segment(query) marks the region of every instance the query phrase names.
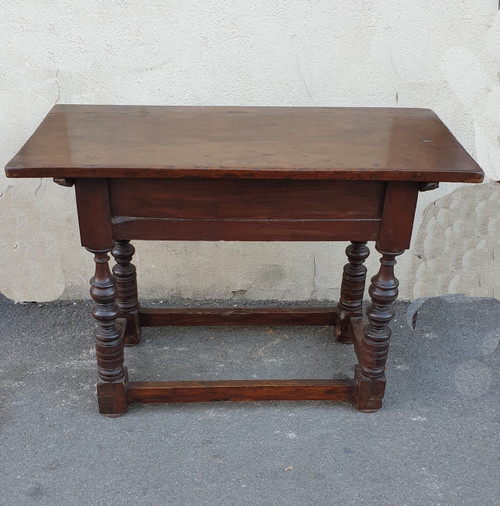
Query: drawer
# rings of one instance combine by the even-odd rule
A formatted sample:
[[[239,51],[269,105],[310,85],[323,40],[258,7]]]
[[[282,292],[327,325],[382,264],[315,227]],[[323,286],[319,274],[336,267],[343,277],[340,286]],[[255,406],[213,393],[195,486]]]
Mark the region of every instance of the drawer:
[[[179,179],[109,179],[109,191],[112,216],[119,216],[161,218],[204,219],[254,219],[258,220],[305,219],[319,220],[332,219],[380,219],[382,210],[386,183],[379,181],[258,180],[236,179],[205,179],[183,178]]]

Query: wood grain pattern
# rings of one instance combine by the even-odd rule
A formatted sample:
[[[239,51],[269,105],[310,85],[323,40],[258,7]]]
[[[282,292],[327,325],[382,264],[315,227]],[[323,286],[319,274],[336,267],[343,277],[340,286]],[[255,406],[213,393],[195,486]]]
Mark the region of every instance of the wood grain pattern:
[[[140,308],[140,321],[142,326],[230,326],[241,325],[256,326],[260,325],[265,326],[309,325],[318,326],[325,326],[334,325],[336,320],[336,311],[332,308],[321,307],[317,308],[285,307],[276,308],[259,307],[261,308]]]
[[[80,179],[76,181],[75,190],[79,225],[81,241],[82,246],[95,250],[111,250],[114,244],[111,223],[111,216],[108,193],[107,179]]]
[[[124,340],[125,346],[132,346],[138,344],[141,338],[141,327],[139,317],[139,306],[136,273],[136,268],[131,262],[135,249],[130,241],[116,241],[115,245],[111,252],[116,262],[113,267],[112,271],[116,279],[117,293],[117,302],[120,309],[120,317],[127,320]]]
[[[354,380],[347,379],[325,380],[250,380],[214,381],[156,382],[129,382],[126,400],[130,403],[145,402],[149,403],[160,402],[202,402],[225,401],[252,401],[275,400],[325,400],[350,401],[355,398],[357,386]]]
[[[357,408],[362,411],[369,412],[375,411],[381,407],[386,385],[385,372],[385,366],[388,354],[391,331],[388,325],[394,316],[393,303],[397,298],[399,282],[394,274],[394,267],[396,263],[395,257],[404,251],[394,253],[382,252],[379,271],[371,280],[369,291],[371,302],[366,311],[368,322],[364,329],[364,334],[362,339],[360,353],[358,352],[359,366],[356,370],[356,378],[358,382],[358,391]]]
[[[224,107],[99,106],[95,105],[55,105],[28,141],[6,167],[7,177],[99,177],[166,178],[189,177],[289,179],[385,180],[430,182],[437,181],[480,182],[484,176],[481,169],[434,113],[426,109],[382,108]]]
[[[112,220],[113,236],[117,239],[162,240],[237,241],[324,241],[347,240],[376,240],[379,236],[380,220],[239,220],[209,219],[177,219],[118,217]]]
[[[379,251],[393,251],[400,252],[409,248],[412,234],[414,216],[417,203],[418,193],[418,184],[410,182],[389,182],[387,186],[385,197],[380,233],[376,243],[376,246]]]
[[[109,268],[109,251],[89,250],[94,253],[95,269],[95,274],[91,281],[90,293],[95,303],[92,313],[98,324],[94,332],[98,372],[98,379],[97,390],[100,414],[118,414],[127,412],[127,404],[125,396],[126,386],[126,372],[124,367],[123,338],[126,324],[125,320],[117,321],[119,310],[116,300],[117,294],[116,281]]]
[[[380,181],[307,181],[285,180],[219,180],[188,178],[173,180],[151,179],[136,180],[132,179],[109,179],[110,206],[113,216],[196,219],[311,219],[380,219],[384,201],[385,183]]]
[[[91,282],[91,295],[96,304],[93,313],[98,325],[95,332],[98,373],[99,412],[112,417],[124,413],[131,402],[200,402],[224,400],[352,400],[360,411],[371,412],[381,408],[385,387],[385,367],[389,346],[392,305],[398,294],[398,282],[394,275],[395,257],[409,247],[418,192],[435,188],[440,181],[481,182],[484,173],[432,111],[421,109],[359,108],[176,107],[56,105],[17,155],[6,166],[7,177],[53,177],[58,184],[75,187],[82,244],[95,254],[96,270]],[[192,308],[139,310],[132,240],[324,241],[351,240],[343,276],[338,322],[334,308]],[[189,325],[335,325],[339,340],[353,342],[358,362],[353,380],[252,380],[201,382],[129,382],[123,362],[124,341],[138,343],[141,326]],[[367,324],[363,329],[361,310],[366,271],[363,263],[369,253],[365,241],[376,240],[376,247],[382,254],[380,269],[371,280]],[[111,274],[108,263],[110,250],[118,263]]]
[[[362,304],[364,295],[366,274],[367,270],[364,263],[369,254],[369,249],[366,245],[366,241],[353,242],[346,248],[346,252],[348,259],[348,263],[344,266],[341,287],[339,304],[337,305],[338,316],[335,329],[335,335],[338,342],[351,343],[351,336],[349,330],[349,319],[362,316]]]

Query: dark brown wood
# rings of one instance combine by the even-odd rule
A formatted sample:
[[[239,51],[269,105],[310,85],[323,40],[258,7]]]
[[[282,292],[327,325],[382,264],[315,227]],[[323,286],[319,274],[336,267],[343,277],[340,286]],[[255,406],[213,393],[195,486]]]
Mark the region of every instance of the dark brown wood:
[[[233,326],[243,325],[252,326],[295,326],[300,325],[323,326],[335,325],[336,313],[334,309],[325,307],[313,308],[291,307],[287,308],[265,307],[257,308],[140,308],[140,322],[142,326]]]
[[[360,411],[367,412],[375,411],[381,407],[385,389],[385,366],[388,354],[391,331],[388,325],[394,316],[392,305],[397,298],[399,282],[394,275],[395,256],[404,252],[393,253],[382,252],[381,265],[377,275],[372,277],[369,292],[372,301],[366,311],[368,323],[365,327],[361,348],[358,353],[359,366],[356,370],[356,378],[358,382],[358,392],[357,407]]]
[[[355,381],[350,379],[315,380],[309,379],[305,380],[243,380],[221,381],[147,382],[129,382],[127,393],[127,399],[129,403],[176,402],[247,401],[280,400],[319,400],[352,401],[356,396],[357,385]]]
[[[188,178],[174,180],[142,179],[109,179],[109,188],[111,208],[113,216],[121,216],[151,218],[272,220],[296,219],[322,220],[343,219],[380,219],[384,201],[385,183],[380,181],[308,181],[286,180],[219,180]]]
[[[215,241],[219,240],[234,241],[325,241],[348,240],[375,240],[379,237],[380,220],[243,220],[201,219],[175,219],[116,217],[112,222],[113,235],[116,239],[161,240],[192,240]]]
[[[366,241],[352,242],[346,249],[346,254],[348,258],[348,263],[344,266],[339,303],[337,307],[338,316],[335,329],[335,333],[337,341],[347,343],[351,343],[351,338],[349,330],[349,322],[350,318],[362,316],[362,305],[365,287],[365,283],[367,268],[363,265],[369,254],[369,249],[366,245]]]
[[[117,322],[119,310],[116,300],[117,293],[116,286],[116,281],[109,268],[109,262],[108,250],[88,250],[94,253],[95,269],[95,274],[91,281],[90,293],[96,304],[92,313],[98,324],[94,332],[96,347],[96,353],[98,369],[98,378],[97,391],[99,407],[99,412],[103,414],[120,414],[127,412],[126,387],[126,373],[123,363],[124,359],[123,350],[123,338],[126,322]]]
[[[139,306],[136,276],[136,268],[131,262],[135,249],[129,241],[125,240],[123,241],[116,241],[114,248],[111,252],[116,262],[112,270],[117,280],[117,302],[120,309],[120,317],[125,318],[127,322],[124,339],[125,346],[130,346],[138,344],[141,338],[141,326],[139,316]]]
[[[91,250],[111,250],[114,244],[111,225],[111,216],[109,204],[107,179],[80,179],[76,181],[75,189],[80,232],[81,241],[81,245]]]
[[[187,178],[179,180],[127,180],[121,179],[109,180],[111,211],[113,215],[113,233],[116,238],[187,240],[312,240],[335,240],[351,238],[357,236],[375,240],[378,236],[386,186],[384,182],[370,181],[306,181],[216,180]]]
[[[402,251],[409,248],[410,244],[414,217],[418,195],[418,184],[410,182],[390,182],[387,185],[380,231],[376,246],[379,251]]]
[[[107,416],[125,414],[129,402],[184,402],[227,400],[352,400],[360,411],[370,412],[381,408],[385,385],[385,367],[389,346],[392,305],[398,294],[398,282],[394,275],[395,257],[409,247],[418,193],[435,188],[440,181],[481,182],[484,173],[432,111],[423,109],[362,108],[173,107],[56,105],[17,155],[6,166],[7,177],[53,177],[58,184],[75,187],[82,245],[95,254],[96,270],[90,292],[95,303],[99,411]],[[323,241],[350,240],[342,282],[338,322],[333,308],[223,308],[139,309],[132,239],[155,240]],[[358,362],[353,380],[285,380],[194,382],[129,382],[123,362],[124,343],[139,343],[141,325],[335,325],[338,341],[353,342]],[[368,324],[363,328],[362,303],[366,273],[367,241],[373,240],[382,256],[379,272],[372,278],[369,293],[372,301],[366,310]],[[111,275],[108,254],[111,249],[117,263]]]
[[[481,182],[484,174],[481,169],[434,113],[427,109],[381,108],[217,107],[100,106],[96,105],[58,105],[53,108],[33,135],[6,167],[7,177],[160,178],[194,177],[229,178],[371,180],[432,182],[436,181]]]

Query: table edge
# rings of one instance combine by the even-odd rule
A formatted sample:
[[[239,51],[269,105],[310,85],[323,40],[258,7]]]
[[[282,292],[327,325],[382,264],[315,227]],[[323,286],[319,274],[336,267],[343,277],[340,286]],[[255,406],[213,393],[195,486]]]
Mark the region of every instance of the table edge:
[[[199,178],[218,179],[222,178],[243,179],[286,179],[309,180],[360,180],[401,181],[428,182],[450,182],[479,183],[484,180],[484,173],[478,165],[478,171],[458,172],[452,172],[444,170],[428,172],[417,169],[409,173],[400,171],[396,169],[372,168],[349,168],[337,169],[321,168],[311,169],[269,168],[261,169],[208,167],[136,168],[132,167],[112,168],[90,166],[77,168],[71,167],[57,167],[49,168],[26,167],[7,164],[4,169],[7,178],[41,178],[48,177],[77,178],[131,178],[150,179],[159,178],[163,179],[174,178]]]

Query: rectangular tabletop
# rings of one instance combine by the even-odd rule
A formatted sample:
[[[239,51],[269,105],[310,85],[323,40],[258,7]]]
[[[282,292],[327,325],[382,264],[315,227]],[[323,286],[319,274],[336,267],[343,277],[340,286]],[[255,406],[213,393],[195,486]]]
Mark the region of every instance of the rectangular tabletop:
[[[434,113],[427,109],[377,108],[232,107],[56,105],[16,156],[6,166],[7,177],[122,178],[169,178],[186,177],[221,178],[370,180],[432,182],[480,182],[484,176],[481,169]]]

